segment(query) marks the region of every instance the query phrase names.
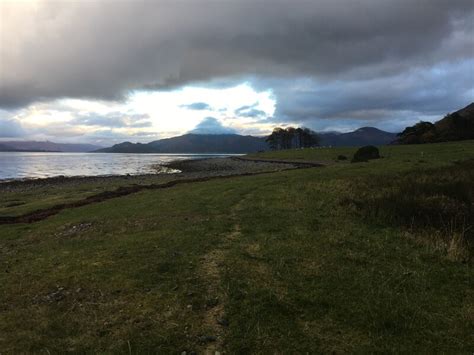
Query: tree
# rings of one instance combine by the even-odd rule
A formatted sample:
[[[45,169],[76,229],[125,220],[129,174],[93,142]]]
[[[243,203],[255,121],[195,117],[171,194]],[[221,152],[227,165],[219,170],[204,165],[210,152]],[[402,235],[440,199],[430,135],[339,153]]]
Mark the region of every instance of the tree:
[[[284,132],[283,136],[284,138],[284,149],[290,149],[294,147],[293,142],[295,135],[295,131],[297,130],[293,127],[288,127]]]
[[[434,141],[436,134],[436,127],[433,123],[421,121],[414,125],[415,126],[408,127],[402,132],[398,134],[398,142],[404,144],[415,144],[428,143]]]
[[[307,128],[299,128],[289,127],[285,129],[278,127],[273,130],[272,134],[266,139],[266,141],[272,150],[276,150],[298,148],[306,148],[315,146],[319,145],[319,138],[317,134],[313,131]]]
[[[307,128],[303,128],[303,140],[302,147],[306,148],[310,147],[319,146],[320,142],[320,139],[316,132],[313,131]]]
[[[278,150],[283,149],[282,147],[283,139],[284,129],[283,129],[279,127],[275,127],[271,135],[266,138],[266,141],[269,145],[271,150]]]

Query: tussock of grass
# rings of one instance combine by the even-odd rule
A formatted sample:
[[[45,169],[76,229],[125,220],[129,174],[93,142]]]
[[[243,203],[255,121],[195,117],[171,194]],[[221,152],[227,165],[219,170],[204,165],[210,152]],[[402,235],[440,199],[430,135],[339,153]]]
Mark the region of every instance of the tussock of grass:
[[[354,183],[351,197],[344,200],[353,205],[364,218],[404,228],[437,243],[440,237],[442,242],[451,258],[464,260],[472,254],[472,248],[474,241],[474,159],[455,163],[451,166],[434,169],[417,170],[406,174],[400,174],[388,177],[383,175],[362,179],[357,179]]]

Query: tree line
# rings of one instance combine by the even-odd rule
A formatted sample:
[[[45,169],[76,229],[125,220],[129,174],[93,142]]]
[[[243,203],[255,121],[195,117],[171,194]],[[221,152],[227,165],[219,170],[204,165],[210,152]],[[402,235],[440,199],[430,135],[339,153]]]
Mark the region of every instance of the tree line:
[[[266,141],[272,150],[277,150],[297,148],[307,148],[317,146],[319,145],[320,140],[317,134],[313,131],[307,128],[299,128],[289,127],[285,129],[278,127],[273,130],[272,134],[266,139]]]

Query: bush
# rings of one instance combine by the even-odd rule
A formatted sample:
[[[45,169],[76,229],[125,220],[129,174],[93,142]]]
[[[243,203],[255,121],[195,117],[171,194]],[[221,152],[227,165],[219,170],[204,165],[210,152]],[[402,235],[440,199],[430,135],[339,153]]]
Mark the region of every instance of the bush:
[[[347,160],[348,158],[344,155],[338,155],[337,158],[337,160]]]
[[[365,162],[372,159],[379,159],[380,157],[379,151],[377,147],[369,145],[370,146],[365,146],[358,149],[354,155],[352,162]]]

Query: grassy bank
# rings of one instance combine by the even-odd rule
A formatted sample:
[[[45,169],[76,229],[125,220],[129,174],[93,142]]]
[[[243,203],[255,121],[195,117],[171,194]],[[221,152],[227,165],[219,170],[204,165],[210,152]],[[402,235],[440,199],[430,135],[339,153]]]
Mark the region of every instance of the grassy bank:
[[[296,170],[183,185],[164,190],[145,191],[87,206],[67,210],[35,224],[0,225],[0,352],[114,351],[132,353],[158,351],[167,353],[223,350],[230,353],[355,352],[472,352],[474,345],[474,312],[473,271],[470,245],[472,216],[474,142],[466,142],[416,146],[394,146],[381,148],[383,159],[354,165],[337,159],[338,155],[352,156],[354,148],[320,149],[262,153],[252,157],[271,159],[293,159],[331,162],[327,167]],[[61,191],[53,188],[41,190],[41,198],[71,198],[87,190],[87,184]],[[432,223],[438,215],[460,222],[450,229],[443,223]],[[414,213],[425,207],[415,221],[406,218],[407,203]],[[19,208],[3,206],[3,215],[17,213]],[[35,200],[32,196],[22,208],[28,211]],[[417,183],[428,188],[410,190]],[[10,191],[8,199],[22,199]]]

